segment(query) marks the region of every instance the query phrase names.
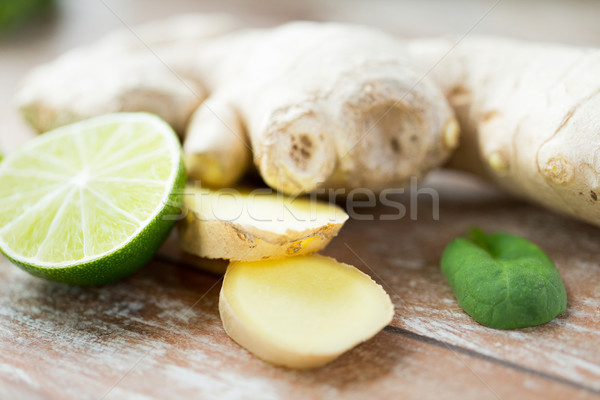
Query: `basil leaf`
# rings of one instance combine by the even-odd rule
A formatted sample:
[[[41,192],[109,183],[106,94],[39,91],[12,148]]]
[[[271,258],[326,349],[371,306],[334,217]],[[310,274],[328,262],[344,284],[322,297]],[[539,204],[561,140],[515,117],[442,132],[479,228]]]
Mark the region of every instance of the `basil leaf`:
[[[474,319],[481,324],[495,329],[514,329],[538,325],[548,322],[566,310],[567,298],[564,284],[552,260],[536,245],[518,236],[502,233],[486,234],[477,229],[470,231],[471,239],[457,238],[447,246],[442,256],[441,267],[461,307]]]

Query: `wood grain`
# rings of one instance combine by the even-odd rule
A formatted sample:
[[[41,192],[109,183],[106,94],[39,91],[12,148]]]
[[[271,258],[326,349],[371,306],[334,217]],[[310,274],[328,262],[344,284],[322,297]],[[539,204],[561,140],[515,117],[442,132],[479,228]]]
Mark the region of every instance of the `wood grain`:
[[[0,398],[147,398],[342,398],[432,398],[443,392],[445,398],[483,399],[536,398],[600,398],[598,305],[600,298],[597,279],[599,266],[593,262],[600,231],[475,187],[464,178],[441,172],[430,184],[440,193],[440,220],[433,221],[429,196],[419,196],[417,220],[379,221],[377,216],[389,214],[389,209],[377,208],[374,221],[351,221],[325,253],[353,264],[374,277],[392,296],[397,311],[392,325],[371,340],[319,370],[299,372],[274,367],[260,361],[231,341],[221,328],[217,307],[220,277],[190,268],[190,260],[180,261],[181,254],[167,244],[153,262],[123,281],[103,287],[81,288],[43,281],[25,274],[3,259],[0,263]],[[475,224],[485,229],[498,228],[524,235],[540,244],[555,260],[569,290],[569,312],[547,325],[510,332],[488,329],[477,324],[459,309],[439,269],[439,257],[446,242]],[[459,197],[443,185],[450,181],[463,192]],[[400,196],[397,200],[410,208],[410,196]]]

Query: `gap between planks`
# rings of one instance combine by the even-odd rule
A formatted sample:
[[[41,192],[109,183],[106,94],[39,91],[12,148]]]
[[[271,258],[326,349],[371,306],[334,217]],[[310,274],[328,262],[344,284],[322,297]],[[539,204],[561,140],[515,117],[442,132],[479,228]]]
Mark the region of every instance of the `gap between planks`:
[[[551,374],[536,370],[508,361],[481,353],[474,350],[455,345],[399,327],[388,325],[382,330],[387,333],[404,336],[409,339],[424,343],[484,361],[506,368],[521,372],[550,381],[567,386],[593,394],[600,395],[600,390]],[[208,275],[218,277],[219,275],[206,271],[201,270],[189,263],[184,262],[160,253],[154,256],[154,260],[164,263],[168,263],[183,268],[197,270]]]
[[[576,389],[585,391],[593,394],[600,395],[600,390],[563,378],[550,374],[525,367],[515,363],[491,356],[466,348],[460,346],[447,343],[434,338],[416,333],[409,330],[391,325],[384,327],[384,332],[400,335],[410,339],[442,348],[464,355],[507,368],[528,374],[547,380],[568,386]]]

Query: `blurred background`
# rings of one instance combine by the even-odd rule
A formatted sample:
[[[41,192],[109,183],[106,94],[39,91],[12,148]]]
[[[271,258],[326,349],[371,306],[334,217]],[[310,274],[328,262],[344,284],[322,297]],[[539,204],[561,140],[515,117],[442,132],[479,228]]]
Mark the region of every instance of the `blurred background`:
[[[600,46],[600,1],[594,0],[357,0],[306,0],[300,1],[280,0],[15,0],[0,0],[0,147],[9,151],[32,135],[14,108],[12,99],[24,74],[35,65],[49,61],[71,48],[92,42],[113,29],[131,27],[144,22],[186,12],[228,12],[247,19],[249,25],[267,26],[298,19],[324,21],[338,21],[360,23],[378,27],[393,33],[407,37],[445,35],[503,35],[532,40],[557,42],[590,46]]]

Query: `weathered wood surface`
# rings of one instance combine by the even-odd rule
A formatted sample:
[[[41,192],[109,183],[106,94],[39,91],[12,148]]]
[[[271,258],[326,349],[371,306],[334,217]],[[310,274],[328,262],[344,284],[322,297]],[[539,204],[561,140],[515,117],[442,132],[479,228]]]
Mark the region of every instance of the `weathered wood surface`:
[[[431,398],[443,393],[444,398],[600,398],[600,325],[598,321],[600,299],[599,268],[596,258],[600,230],[476,188],[461,186],[454,176],[441,173],[433,184],[440,194],[440,221],[433,220],[431,203],[426,195],[419,198],[417,220],[406,218],[396,221],[351,221],[324,253],[356,265],[383,285],[393,298],[397,313],[392,324],[372,340],[356,348],[328,366],[312,371],[298,372],[270,366],[252,356],[229,339],[220,325],[217,306],[221,278],[193,269],[190,259],[183,260],[169,243],[149,265],[119,283],[99,288],[79,288],[48,282],[27,275],[2,259],[0,270],[0,398],[73,398],[84,399],[193,397],[198,398],[366,398]],[[471,225],[519,233],[539,243],[555,260],[566,284],[569,297],[568,313],[544,326],[508,332],[483,328],[460,311],[440,271],[439,258],[444,245]],[[453,189],[439,180],[454,182]],[[389,214],[389,210],[379,208],[377,213]],[[403,199],[408,209],[411,201]]]
[[[440,219],[434,221],[430,196],[422,195],[411,205],[409,196],[400,197],[410,210],[418,206],[416,221],[408,217],[393,221],[350,221],[324,253],[359,267],[383,285],[393,298],[397,313],[392,324],[372,340],[347,353],[333,363],[318,370],[300,372],[269,366],[254,357],[227,338],[220,324],[217,307],[220,277],[193,269],[194,259],[182,257],[171,238],[152,263],[117,284],[96,288],[79,288],[48,282],[27,275],[0,256],[0,399],[144,399],[199,398],[304,399],[308,398],[389,399],[401,398],[494,399],[571,399],[600,398],[600,230],[508,198],[464,177],[440,172],[428,183],[440,193]],[[474,27],[475,32],[512,34],[521,37],[600,45],[599,2],[478,2],[335,1],[326,5],[313,1],[280,4],[273,0],[256,3],[239,0],[198,2],[189,0],[164,2],[144,1],[64,2],[59,16],[32,31],[0,41],[0,143],[9,150],[32,135],[9,105],[19,78],[32,65],[52,58],[71,47],[94,39],[107,30],[182,11],[234,11],[252,18],[278,22],[290,18],[327,19],[365,22],[405,34],[463,33]],[[439,269],[439,258],[444,245],[472,225],[517,233],[535,241],[554,259],[568,288],[568,312],[545,326],[508,332],[493,330],[478,325],[459,309]]]

